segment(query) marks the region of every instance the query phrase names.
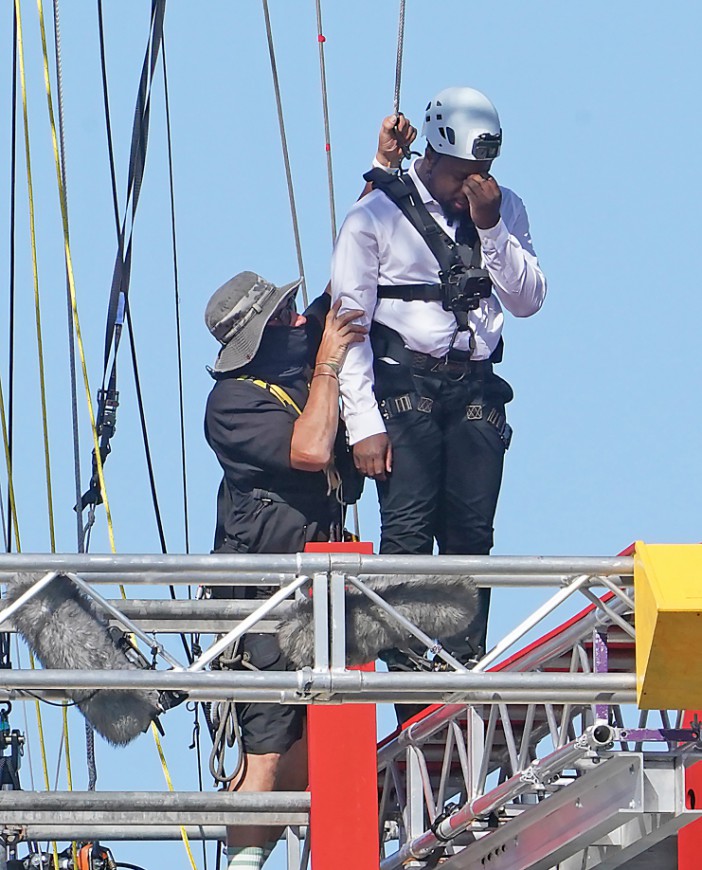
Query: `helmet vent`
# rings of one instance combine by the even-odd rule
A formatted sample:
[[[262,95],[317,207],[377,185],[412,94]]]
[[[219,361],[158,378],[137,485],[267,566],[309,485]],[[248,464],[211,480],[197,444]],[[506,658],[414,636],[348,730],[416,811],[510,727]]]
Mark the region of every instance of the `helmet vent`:
[[[451,127],[446,127],[446,136],[448,140],[451,145],[455,145],[455,130]]]
[[[440,127],[439,130],[439,132],[442,137],[442,138],[446,139],[446,133],[444,127]]]
[[[428,112],[431,107],[432,104],[431,101],[427,104],[425,111],[427,111]]]
[[[442,105],[441,101],[437,100],[436,103],[437,108],[438,106],[442,106]]]
[[[437,112],[436,119],[438,120],[442,120],[443,117],[442,114],[438,114]]]

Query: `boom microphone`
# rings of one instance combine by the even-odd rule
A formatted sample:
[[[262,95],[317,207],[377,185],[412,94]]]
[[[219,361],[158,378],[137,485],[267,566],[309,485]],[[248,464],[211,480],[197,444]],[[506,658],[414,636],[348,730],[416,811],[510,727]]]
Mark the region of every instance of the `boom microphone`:
[[[86,595],[66,576],[59,574],[41,591],[24,603],[12,617],[14,626],[46,669],[113,670],[139,670],[125,652],[122,632],[116,639],[112,634],[106,617]],[[93,728],[111,744],[124,746],[147,729],[164,710],[158,691],[136,690],[83,690],[69,689],[66,693],[76,704]],[[2,609],[12,603],[44,576],[40,573],[19,573],[8,581],[6,598],[0,604]]]
[[[395,610],[431,638],[451,637],[467,627],[476,614],[478,605],[477,589],[471,578],[463,577],[396,575],[380,575],[364,578],[364,584],[378,594]],[[417,640],[389,614],[354,586],[346,588],[346,652],[348,665],[359,665],[375,660],[381,651],[416,646]],[[281,650],[298,667],[312,666],[314,657],[313,605],[309,597],[295,603],[288,617],[280,623],[278,637]]]

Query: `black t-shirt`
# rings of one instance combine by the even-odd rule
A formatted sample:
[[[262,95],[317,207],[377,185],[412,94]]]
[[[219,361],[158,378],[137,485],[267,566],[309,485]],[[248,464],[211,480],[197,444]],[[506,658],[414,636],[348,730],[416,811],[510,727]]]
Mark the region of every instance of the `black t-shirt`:
[[[220,549],[224,543],[228,551],[281,553],[301,551],[309,540],[327,540],[331,523],[335,521],[335,500],[327,494],[327,481],[324,472],[312,473],[291,468],[290,451],[294,423],[298,415],[265,388],[250,381],[237,379],[238,372],[229,377],[219,377],[208,397],[205,420],[205,434],[224,471],[224,479],[218,498],[218,530],[214,549]],[[283,388],[302,410],[309,395],[306,380],[301,377]]]

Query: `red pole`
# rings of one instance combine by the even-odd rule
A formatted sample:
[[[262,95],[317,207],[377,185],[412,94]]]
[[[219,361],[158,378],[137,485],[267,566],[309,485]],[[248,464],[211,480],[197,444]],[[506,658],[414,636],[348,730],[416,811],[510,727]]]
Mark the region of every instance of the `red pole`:
[[[376,709],[374,704],[310,705],[308,709],[308,757],[311,798],[311,867],[323,870],[378,870],[379,860]],[[372,543],[309,544],[306,551],[327,552],[349,552],[373,554]],[[373,670],[374,664],[369,664],[362,670]]]
[[[678,833],[678,870],[698,870],[702,853],[702,818],[680,829]],[[698,762],[686,769],[685,774],[686,808],[691,809],[699,809],[702,805],[702,762]],[[695,717],[702,720],[702,711],[686,711],[683,720],[683,727],[689,727]]]

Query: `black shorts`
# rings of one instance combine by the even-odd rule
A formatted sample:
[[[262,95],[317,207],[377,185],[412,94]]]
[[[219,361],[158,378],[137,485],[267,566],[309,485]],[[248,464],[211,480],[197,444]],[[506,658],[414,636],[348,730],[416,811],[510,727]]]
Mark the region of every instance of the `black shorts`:
[[[306,710],[305,705],[285,705],[273,703],[238,703],[236,707],[245,753],[255,755],[272,753],[285,754],[302,736]],[[295,669],[281,651],[275,634],[251,633],[243,636],[241,650],[251,665],[260,670],[286,671]]]

